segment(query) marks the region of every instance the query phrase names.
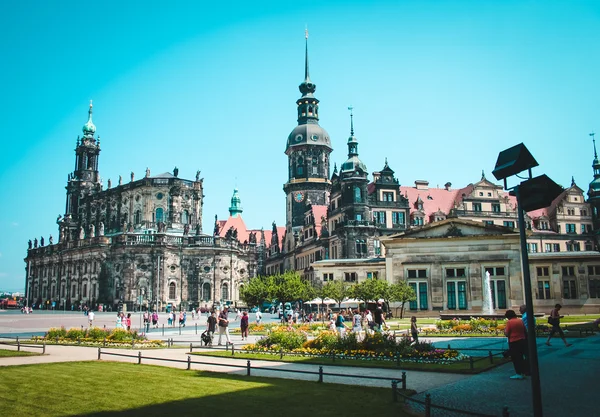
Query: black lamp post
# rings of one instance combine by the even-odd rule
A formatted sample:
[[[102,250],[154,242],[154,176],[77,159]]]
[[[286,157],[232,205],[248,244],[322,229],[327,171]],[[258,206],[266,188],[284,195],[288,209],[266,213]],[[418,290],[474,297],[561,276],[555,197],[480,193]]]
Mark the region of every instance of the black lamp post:
[[[533,300],[525,228],[524,211],[530,211],[549,206],[554,199],[562,192],[562,188],[545,175],[532,178],[531,169],[539,165],[522,142],[499,153],[493,175],[499,180],[504,180],[504,188],[516,197],[520,236],[521,253],[526,310],[528,321],[528,344],[534,417],[542,417],[543,413],[536,336],[533,307]],[[514,175],[522,179],[516,175],[526,170],[528,171],[528,178],[512,188],[508,189],[506,178]]]

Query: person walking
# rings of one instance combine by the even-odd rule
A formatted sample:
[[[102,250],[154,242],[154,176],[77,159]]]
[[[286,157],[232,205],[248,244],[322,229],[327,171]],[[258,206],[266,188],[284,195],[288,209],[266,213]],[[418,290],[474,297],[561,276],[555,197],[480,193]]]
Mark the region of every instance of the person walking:
[[[353,321],[352,331],[356,334],[357,339],[360,339],[362,331],[362,317],[358,309],[356,309],[352,319]]]
[[[218,345],[222,345],[221,341],[223,335],[225,335],[227,344],[231,344],[230,337],[228,327],[229,322],[228,317],[228,308],[224,307],[220,313],[218,319],[219,334]]]
[[[382,304],[381,302],[378,302],[374,314],[374,330],[379,333],[382,333],[383,329],[386,324],[383,311]]]
[[[413,343],[417,344],[419,343],[418,338],[418,333],[417,320],[416,316],[412,316],[411,319],[411,334]]]
[[[207,321],[207,333],[210,339],[209,345],[212,346],[212,343],[215,331],[216,331],[216,327],[217,323],[216,313],[214,311],[208,316]]]
[[[335,326],[339,336],[343,338],[345,335],[346,326],[345,324],[345,320],[341,311],[337,316],[335,323]]]
[[[126,319],[126,328],[129,332],[130,331],[131,325],[131,313],[128,313]]]
[[[548,338],[545,344],[548,346],[551,346],[550,341],[554,334],[558,333],[562,339],[566,347],[572,346],[572,344],[568,343],[560,326],[560,319],[564,317],[559,314],[560,310],[563,307],[559,304],[556,304],[554,309],[552,310],[548,319],[548,323],[552,325],[552,329]]]
[[[159,318],[158,314],[155,310],[152,314],[152,324],[154,328],[158,328],[158,324]]]
[[[93,325],[93,321],[95,317],[95,316],[94,312],[90,310],[88,313],[88,322],[90,329]]]
[[[255,312],[256,319],[256,323],[260,325],[261,323],[262,318],[262,314],[260,310],[261,309],[257,309],[256,314]]]
[[[528,325],[529,321],[526,310],[526,305],[521,305],[519,308],[520,314],[521,312],[521,319],[526,329],[527,331],[528,329]],[[533,317],[531,321],[535,329],[536,322],[535,321],[535,317]]]
[[[248,336],[249,320],[248,313],[245,311],[243,311],[240,321],[240,328],[241,332],[242,340],[248,340]]]
[[[525,326],[521,320],[518,320],[516,313],[512,310],[507,310],[505,314],[507,321],[504,331],[508,339],[510,353],[515,371],[515,375],[511,376],[510,379],[524,379],[526,371],[525,366],[526,338],[525,334],[526,334]]]
[[[117,314],[116,324],[115,328],[119,329],[123,328],[122,318],[120,313]]]
[[[369,334],[373,334],[374,324],[373,316],[370,310],[366,310],[365,315],[366,324],[365,331]]]

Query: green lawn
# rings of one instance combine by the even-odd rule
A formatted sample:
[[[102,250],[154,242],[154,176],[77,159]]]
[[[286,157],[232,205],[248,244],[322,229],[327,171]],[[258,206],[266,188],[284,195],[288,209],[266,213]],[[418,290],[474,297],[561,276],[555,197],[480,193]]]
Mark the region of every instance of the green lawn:
[[[5,357],[10,357],[31,356],[37,356],[40,354],[32,352],[20,351],[5,349],[0,349],[0,358]]]
[[[475,358],[473,371],[470,368],[470,362],[466,360],[448,364],[434,364],[406,362],[397,363],[392,361],[374,360],[370,361],[362,360],[344,359],[324,357],[283,356],[257,353],[240,353],[235,354],[233,357],[237,359],[242,359],[274,361],[333,366],[345,366],[371,368],[389,368],[403,370],[411,370],[454,373],[468,374],[479,373],[508,362],[509,361],[495,355],[493,365],[487,358]],[[232,357],[231,352],[215,351],[209,351],[207,352],[193,352],[192,355],[223,357]]]
[[[76,415],[99,416],[186,416],[191,415],[214,416],[242,415],[246,416],[273,415],[283,414],[287,417],[314,415],[319,416],[342,416],[351,415],[410,416],[403,411],[400,403],[393,403],[391,389],[329,384],[320,384],[313,382],[219,374],[210,372],[188,371],[156,366],[108,362],[77,362],[5,367],[0,368],[0,400],[3,416],[71,416]]]

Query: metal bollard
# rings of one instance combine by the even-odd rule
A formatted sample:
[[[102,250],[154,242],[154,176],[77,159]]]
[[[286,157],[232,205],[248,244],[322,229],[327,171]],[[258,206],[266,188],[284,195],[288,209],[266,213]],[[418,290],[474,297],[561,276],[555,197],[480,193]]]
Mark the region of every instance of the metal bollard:
[[[190,353],[193,352],[193,346],[191,342],[190,345]]]
[[[197,336],[198,332],[197,327],[197,323],[195,323],[195,333]]]
[[[131,348],[133,349],[135,345],[135,340],[132,336],[132,344]]]
[[[46,348],[46,344],[44,340],[43,345],[42,354],[45,354]]]
[[[190,370],[191,368],[191,356],[188,355],[187,360],[187,370]]]
[[[495,363],[494,362],[493,357],[493,355],[490,349],[489,354],[489,359],[491,364]]]
[[[164,336],[164,322],[162,325],[162,336]]]
[[[78,337],[77,340],[78,345],[82,344],[81,343],[80,337]]]
[[[251,364],[250,360],[247,360],[247,376],[250,376],[251,374]]]
[[[141,364],[142,355],[141,351],[138,351],[138,364]]]
[[[235,344],[231,343],[231,353],[233,357],[234,355],[234,351],[235,347],[234,349],[234,345]]]
[[[398,402],[398,391],[397,393],[398,385],[398,381],[396,380],[392,380],[391,383],[392,388],[392,392],[393,402]]]
[[[280,349],[280,359],[283,359],[283,355],[284,357],[283,353],[283,349]]]
[[[181,327],[182,327],[180,324],[179,329],[179,335],[181,335]]]
[[[107,339],[105,336],[104,338],[104,347],[105,347],[107,343]]]
[[[509,410],[508,406],[504,406],[502,412],[502,417],[509,417]]]
[[[469,359],[470,370],[474,370],[474,361],[472,356],[470,356]]]
[[[447,349],[450,350],[451,349],[451,345],[449,343]]]
[[[402,390],[406,390],[406,373],[404,370],[402,373]]]
[[[426,394],[425,399],[425,417],[431,417],[431,398],[430,394]]]
[[[20,341],[18,340],[18,336],[17,338],[17,349],[18,347],[17,351],[20,351]]]
[[[319,383],[323,383],[323,367],[321,366],[319,366],[319,377],[318,381]]]
[[[57,335],[56,340],[56,344],[60,343],[59,342],[59,338]]]
[[[98,360],[101,360],[101,347],[98,347]]]

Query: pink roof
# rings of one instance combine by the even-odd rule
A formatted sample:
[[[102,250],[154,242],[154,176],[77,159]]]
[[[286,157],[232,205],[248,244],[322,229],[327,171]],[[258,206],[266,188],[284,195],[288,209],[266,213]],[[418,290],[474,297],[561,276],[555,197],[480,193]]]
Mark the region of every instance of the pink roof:
[[[403,195],[408,198],[410,211],[412,213],[419,210],[415,206],[416,201],[420,197],[423,203],[423,209],[425,216],[428,220],[431,215],[439,210],[447,214],[453,209],[457,198],[462,198],[462,193],[459,193],[459,189],[431,188],[423,190],[419,190],[414,187],[406,186],[401,186],[400,190]]]
[[[322,225],[322,218],[326,218],[324,219],[327,220],[327,212],[328,206],[324,205],[312,205],[311,208],[315,224],[315,232],[317,237],[319,237],[321,233]]]
[[[219,226],[219,236],[224,237],[229,229],[232,227],[236,229],[238,234],[238,240],[243,243],[245,242],[249,242],[250,233],[255,233],[257,242],[260,243],[261,235],[261,229],[247,229],[244,221],[240,215],[235,217],[229,216],[228,220],[218,220],[217,223]],[[270,247],[272,235],[272,229],[264,230],[265,240],[266,247]],[[285,227],[277,227],[280,248],[283,243],[283,238],[285,231]]]

